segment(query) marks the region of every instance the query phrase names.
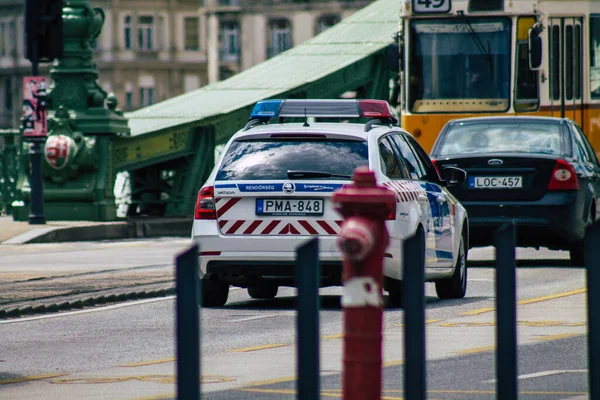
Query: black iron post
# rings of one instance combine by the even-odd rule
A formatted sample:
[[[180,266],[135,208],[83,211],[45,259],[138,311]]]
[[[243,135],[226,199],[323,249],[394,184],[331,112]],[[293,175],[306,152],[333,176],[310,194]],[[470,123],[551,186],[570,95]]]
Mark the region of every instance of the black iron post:
[[[404,359],[406,360],[404,368],[404,397],[408,400],[426,400],[426,349],[425,326],[425,305],[424,298],[425,292],[424,281],[425,245],[423,234],[418,233],[403,242],[403,252],[404,256],[403,265],[403,281],[402,285],[404,313]]]
[[[200,382],[200,330],[198,300],[199,296],[199,269],[198,260],[199,248],[195,243],[192,247],[176,257],[176,324],[177,376],[177,400],[199,400],[201,391]]]
[[[25,139],[32,144],[31,145],[29,153],[30,157],[30,205],[29,224],[45,224],[46,222],[44,211],[43,178],[42,153],[43,155],[44,144],[46,139],[39,137],[33,137]]]
[[[496,230],[494,234],[496,281],[496,339],[497,343],[496,350],[496,370],[497,378],[496,385],[497,399],[514,400],[518,399],[517,374],[517,352],[516,287],[515,248],[516,243],[514,223],[507,223]]]
[[[584,258],[587,274],[587,301],[588,323],[588,371],[589,399],[597,399],[600,395],[600,335],[598,335],[600,327],[600,290],[596,290],[600,285],[600,222],[596,222],[593,226],[588,227],[584,243]]]
[[[26,141],[31,143],[29,152],[30,158],[30,205],[29,224],[45,224],[46,220],[44,212],[43,174],[42,155],[44,151],[44,144],[46,139],[45,135],[42,137],[23,137]],[[39,62],[37,42],[35,36],[30,39],[32,44],[30,51],[31,51],[32,75],[37,77],[39,73]]]
[[[296,252],[296,278],[298,290],[297,299],[298,303],[297,320],[296,326],[297,330],[297,391],[299,400],[320,399],[320,373],[319,318],[320,304],[318,291],[320,284],[320,270],[318,238],[314,238],[299,247]]]

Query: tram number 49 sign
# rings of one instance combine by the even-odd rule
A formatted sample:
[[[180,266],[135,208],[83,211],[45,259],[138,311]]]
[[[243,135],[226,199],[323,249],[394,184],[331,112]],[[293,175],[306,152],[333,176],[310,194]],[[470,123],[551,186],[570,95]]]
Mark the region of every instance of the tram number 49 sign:
[[[413,10],[414,13],[446,13],[450,12],[451,6],[451,0],[412,0]]]

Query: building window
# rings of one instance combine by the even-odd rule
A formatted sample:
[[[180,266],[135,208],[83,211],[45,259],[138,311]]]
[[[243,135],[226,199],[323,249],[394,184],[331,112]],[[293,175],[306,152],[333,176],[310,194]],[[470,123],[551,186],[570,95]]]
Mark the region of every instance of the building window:
[[[13,99],[12,82],[11,78],[8,78],[4,80],[4,108],[6,112],[12,112],[13,108]]]
[[[281,53],[292,47],[291,36],[291,29],[290,22],[285,19],[280,19],[271,21],[270,26],[270,38],[268,52],[268,56],[269,58]]]
[[[15,21],[10,21],[8,27],[8,49],[9,53],[13,54],[16,49],[16,40],[17,42],[16,33],[16,25]]]
[[[221,24],[220,35],[220,57],[221,61],[230,62],[239,62],[239,27],[238,23],[234,21],[224,22]]]
[[[158,19],[157,34],[157,47],[159,50],[163,50],[166,48],[164,42],[164,36],[165,30],[164,25],[165,27],[164,17],[160,16]]]
[[[199,35],[199,19],[196,17],[185,17],[184,20],[184,49],[188,51],[196,51],[200,50]]]
[[[138,49],[142,51],[149,51],[154,50],[153,36],[154,34],[154,17],[150,16],[143,16],[139,18],[138,25]]]
[[[8,51],[7,34],[7,23],[5,22],[0,22],[0,56],[6,56]]]
[[[148,106],[155,103],[155,91],[153,87],[141,87],[140,90],[140,106],[143,107]]]
[[[316,33],[318,34],[333,26],[338,23],[340,20],[339,16],[333,15],[327,15],[320,18],[319,18],[317,26],[317,31]]]
[[[131,16],[125,16],[124,21],[124,47],[127,51],[131,49],[131,41],[132,31],[131,20]]]

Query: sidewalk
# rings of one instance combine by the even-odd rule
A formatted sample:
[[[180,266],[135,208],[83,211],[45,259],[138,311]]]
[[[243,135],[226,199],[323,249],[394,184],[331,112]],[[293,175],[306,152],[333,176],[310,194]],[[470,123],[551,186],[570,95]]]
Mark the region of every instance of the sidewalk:
[[[20,270],[18,258],[14,254],[15,249],[27,244],[75,242],[169,237],[178,238],[190,238],[192,218],[144,218],[115,222],[61,221],[50,221],[43,225],[31,225],[27,222],[16,222],[10,217],[0,217],[0,319],[89,307],[131,300],[165,296],[174,293],[174,272],[171,265],[128,268],[116,270],[107,270],[101,267],[91,268],[82,264],[81,271],[66,271],[58,266],[47,266],[35,272]]]
[[[11,216],[0,217],[0,244],[52,243],[57,242],[88,241],[111,240],[173,236],[174,237],[188,237],[191,231],[192,217],[178,218],[141,218],[115,222],[65,221],[50,221],[43,225],[31,225],[27,222],[13,221]]]

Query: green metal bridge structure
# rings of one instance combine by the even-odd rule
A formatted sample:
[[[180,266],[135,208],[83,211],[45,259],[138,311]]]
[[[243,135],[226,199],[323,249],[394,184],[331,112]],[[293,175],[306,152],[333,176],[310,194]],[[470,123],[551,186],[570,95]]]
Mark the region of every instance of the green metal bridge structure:
[[[251,109],[257,101],[269,98],[337,98],[350,91],[357,92],[357,97],[389,100],[394,104],[398,96],[398,55],[397,34],[399,29],[401,0],[379,0],[349,16],[333,27],[298,46],[227,79],[127,114],[120,113],[115,98],[102,90],[96,82],[98,74],[92,59],[91,41],[100,33],[104,20],[102,9],[91,7],[87,0],[70,0],[63,7],[64,35],[64,56],[53,63],[50,73],[52,84],[49,90],[49,132],[43,164],[44,194],[44,209],[47,220],[111,221],[118,219],[114,193],[115,178],[120,171],[129,174],[130,201],[126,216],[187,217],[192,215],[198,191],[210,173],[215,163],[215,147],[224,143],[247,122]],[[22,140],[22,129],[0,131],[0,207],[19,221],[26,221],[29,213],[29,144]],[[58,152],[62,145],[61,161],[48,156]]]

